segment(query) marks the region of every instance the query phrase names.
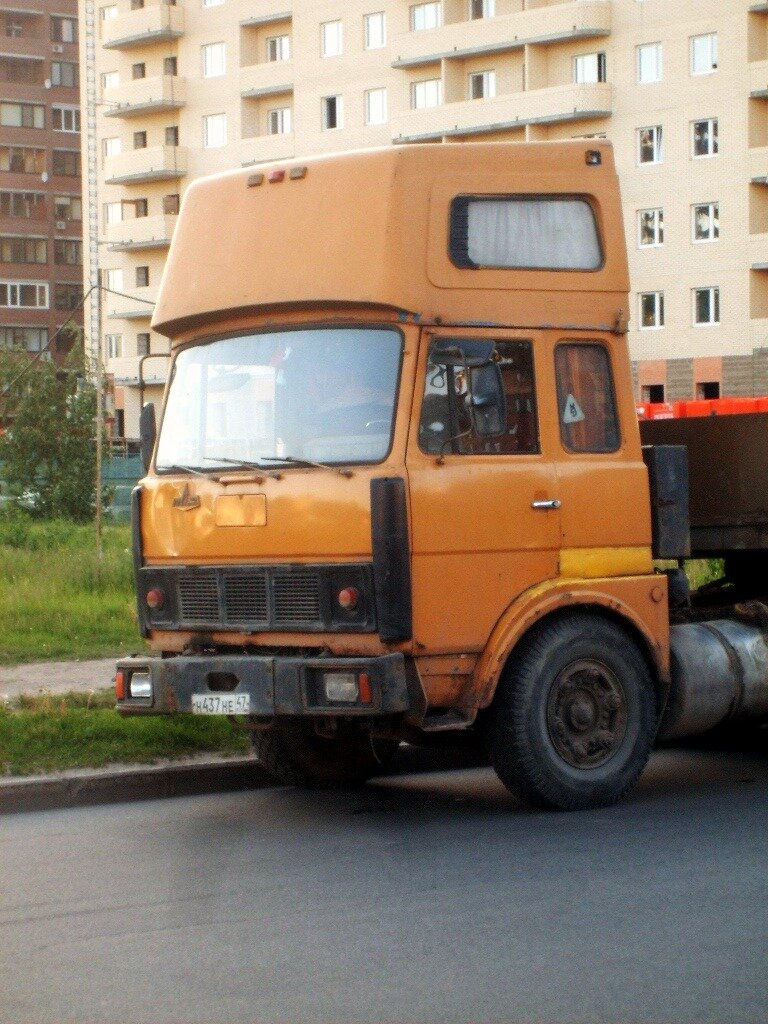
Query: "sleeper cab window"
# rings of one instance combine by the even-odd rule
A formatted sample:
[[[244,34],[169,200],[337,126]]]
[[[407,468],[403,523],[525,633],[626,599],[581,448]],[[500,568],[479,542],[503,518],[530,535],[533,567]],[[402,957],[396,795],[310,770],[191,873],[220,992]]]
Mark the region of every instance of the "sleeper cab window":
[[[471,269],[490,268],[527,270],[596,271],[602,268],[604,260],[597,222],[593,208],[586,197],[565,195],[463,195],[452,198],[450,212],[449,254],[454,266]]]
[[[432,341],[427,366],[419,428],[419,447],[427,454],[501,455],[539,454],[539,444],[532,342],[519,340],[489,342],[479,339],[437,338]],[[447,348],[455,353],[476,351],[477,344],[487,345],[493,357],[484,366],[468,366],[472,356],[463,361],[461,355],[446,360],[441,355]]]
[[[617,451],[620,446],[620,436],[610,358],[606,348],[600,344],[568,342],[558,345],[555,352],[556,380],[560,434],[565,449],[571,452],[603,454]]]

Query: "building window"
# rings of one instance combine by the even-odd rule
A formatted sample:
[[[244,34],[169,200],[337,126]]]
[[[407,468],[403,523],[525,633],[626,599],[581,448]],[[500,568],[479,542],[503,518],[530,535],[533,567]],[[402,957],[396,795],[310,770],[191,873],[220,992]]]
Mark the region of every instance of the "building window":
[[[469,0],[469,16],[470,20],[474,20],[486,18],[490,18],[495,16],[495,0]]]
[[[266,58],[267,62],[276,62],[285,61],[290,59],[290,37],[286,34],[282,35],[269,37],[266,40]]]
[[[718,152],[718,118],[707,119],[691,122],[691,136],[692,154],[693,158],[715,156]]]
[[[146,64],[143,62],[137,62],[132,65],[131,71],[133,80],[140,80],[146,78]]]
[[[163,61],[163,76],[174,77],[177,75],[178,64],[176,56],[171,56],[169,57],[165,57]]]
[[[163,197],[162,206],[163,214],[168,215],[176,215],[179,213],[180,203],[180,198],[179,194],[171,194]]]
[[[224,113],[210,115],[203,117],[203,147],[208,149],[225,147],[227,143],[227,119]]]
[[[657,247],[662,245],[664,241],[663,208],[638,210],[638,246],[643,247]]]
[[[665,384],[653,384],[651,385],[645,385],[641,387],[641,402],[646,403],[656,404],[665,402]]]
[[[718,41],[717,32],[695,36],[690,38],[690,69],[691,75],[711,74],[718,66]]]
[[[721,396],[721,389],[719,381],[709,381],[707,382],[698,382],[696,385],[696,398],[700,400],[718,400]]]
[[[145,5],[144,0],[130,0],[130,6],[131,10],[136,10],[143,9]]]
[[[639,324],[641,330],[659,329],[665,326],[664,295],[662,291],[639,293]]]
[[[384,12],[377,12],[364,15],[364,43],[365,49],[377,49],[386,46],[386,17]]]
[[[71,283],[63,283],[54,285],[54,308],[57,310],[73,310],[82,304],[84,298],[82,285]]]
[[[58,42],[73,43],[77,42],[78,28],[77,18],[52,15],[50,27],[50,37],[53,42]]]
[[[202,0],[202,4],[203,8],[209,8],[221,5],[223,4],[224,0]]]
[[[0,102],[0,127],[31,128],[42,129],[45,125],[45,107],[41,105],[26,103]]]
[[[52,153],[52,174],[57,175],[79,177],[81,170],[81,156],[80,151],[62,150],[54,149]]]
[[[434,79],[411,83],[411,107],[414,109],[421,109],[439,106],[442,101],[442,83],[440,79]]]
[[[129,202],[128,200],[123,201],[123,206],[128,207],[133,206],[134,214],[134,218],[140,218],[148,216],[148,202],[147,198],[138,198]]]
[[[647,84],[662,81],[662,47],[661,42],[641,45],[636,48],[636,80],[638,84]]]
[[[140,130],[133,133],[133,146],[134,150],[146,148],[147,144],[147,134],[146,130]]]
[[[322,98],[322,130],[331,130],[343,127],[343,97],[339,95],[335,95]]]
[[[46,215],[46,199],[45,194],[41,193],[11,190],[1,190],[0,195],[0,216],[12,218],[35,219],[44,219]]]
[[[20,264],[46,264],[48,260],[47,247],[47,240],[43,238],[36,238],[20,236],[2,236],[0,240],[0,262]]]
[[[135,280],[137,288],[149,286],[149,267],[145,265],[135,267]]]
[[[209,78],[223,76],[226,72],[226,58],[225,45],[222,41],[202,46],[202,73],[204,78]]]
[[[53,130],[72,133],[79,133],[81,129],[81,123],[80,108],[76,106],[62,106],[54,105],[51,110],[51,120]]]
[[[150,353],[150,332],[138,332],[136,337],[137,345],[137,354],[139,357],[149,355]]]
[[[49,308],[48,285],[44,283],[21,281],[0,281],[0,307],[7,308],[38,308],[45,309]]]
[[[54,239],[54,264],[61,265],[81,266],[83,261],[82,258],[82,241],[79,239]]]
[[[72,88],[78,88],[78,64],[74,62],[60,61],[51,61],[51,82],[52,86]]]
[[[281,135],[290,133],[292,129],[292,112],[290,107],[270,109],[267,113],[267,134],[272,135]]]
[[[385,124],[388,118],[387,103],[387,92],[386,88],[377,88],[365,91],[365,123],[368,125],[376,125]]]
[[[122,146],[120,137],[110,137],[102,140],[102,150],[104,159],[108,159],[120,154]]]
[[[336,20],[320,24],[321,42],[320,52],[322,57],[331,57],[341,55],[343,50],[343,26],[341,20]]]
[[[113,291],[122,292],[124,288],[124,273],[122,268],[108,269],[103,271],[103,284],[105,288]]]
[[[695,326],[705,326],[716,325],[720,323],[720,303],[719,288],[715,287],[693,289],[693,321]]]
[[[412,31],[417,31],[436,28],[442,24],[442,2],[429,2],[415,5],[410,7],[410,26]]]
[[[711,203],[697,204],[692,207],[692,241],[697,242],[709,242],[719,238],[719,203]]]
[[[121,358],[123,354],[122,334],[110,334],[104,335],[106,359],[112,359]]]
[[[173,125],[171,126],[166,126],[164,133],[164,142],[166,146],[175,147],[179,145],[179,129],[177,125]]]
[[[107,72],[101,74],[101,79],[102,90],[112,89],[119,86],[119,72],[117,71]]]
[[[639,164],[652,164],[661,163],[663,159],[663,145],[662,126],[652,126],[638,129],[637,134],[637,158]]]
[[[607,81],[606,56],[604,52],[578,55],[573,60],[573,79],[575,84],[588,84],[603,83]]]
[[[118,16],[118,7],[116,4],[102,7],[100,10],[100,17],[103,23],[104,22],[114,19]]]
[[[0,326],[0,349],[23,349],[29,352],[43,352],[48,346],[48,333],[47,328],[7,326]]]
[[[496,75],[495,71],[486,71],[473,73],[469,75],[469,99],[486,99],[495,97],[496,93]]]
[[[0,171],[9,171],[15,173],[34,174],[41,175],[46,169],[46,150],[27,147],[0,145]]]
[[[104,203],[104,223],[106,227],[119,223],[123,220],[122,212],[122,202],[116,202]]]
[[[82,221],[82,199],[78,196],[59,195],[54,197],[54,216],[56,220],[63,221]]]

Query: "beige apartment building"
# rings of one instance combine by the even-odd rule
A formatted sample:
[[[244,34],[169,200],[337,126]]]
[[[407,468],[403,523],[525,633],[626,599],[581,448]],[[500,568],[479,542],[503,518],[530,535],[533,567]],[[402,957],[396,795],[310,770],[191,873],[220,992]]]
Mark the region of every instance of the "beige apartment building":
[[[181,0],[171,4],[139,0],[80,0],[81,20],[91,19],[96,40],[95,94],[98,183],[88,202],[98,204],[98,258],[103,285],[101,344],[114,392],[117,434],[135,438],[141,401],[157,397],[167,369],[165,339],[150,330],[150,317],[182,194],[194,177],[231,168],[334,151],[393,144],[607,137],[614,143],[622,187],[633,292],[627,312],[639,399],[664,400],[702,396],[768,394],[768,3],[749,0],[450,0],[410,4],[404,0]],[[206,239],[199,239],[199,258],[205,261]]]

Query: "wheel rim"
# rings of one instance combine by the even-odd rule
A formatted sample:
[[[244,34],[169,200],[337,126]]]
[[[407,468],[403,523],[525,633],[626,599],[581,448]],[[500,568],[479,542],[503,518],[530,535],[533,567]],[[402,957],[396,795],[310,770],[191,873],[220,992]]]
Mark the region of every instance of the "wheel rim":
[[[619,749],[626,733],[628,712],[625,692],[616,675],[602,662],[582,660],[565,667],[556,677],[549,692],[546,713],[548,733],[557,752],[566,763],[578,769],[594,768],[606,763]]]

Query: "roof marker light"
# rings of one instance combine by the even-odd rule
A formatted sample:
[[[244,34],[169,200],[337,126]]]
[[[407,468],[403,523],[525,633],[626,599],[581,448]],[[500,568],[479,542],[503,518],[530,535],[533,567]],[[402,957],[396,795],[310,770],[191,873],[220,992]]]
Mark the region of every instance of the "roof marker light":
[[[590,166],[597,166],[601,165],[602,157],[600,150],[586,150],[586,164]]]
[[[252,187],[261,185],[264,180],[264,175],[265,174],[261,173],[250,174],[247,180],[248,187]]]
[[[267,179],[269,183],[275,183],[282,182],[285,177],[285,169],[274,169],[269,171]]]
[[[307,167],[303,165],[291,167],[289,173],[289,178],[293,180],[302,179],[306,176],[307,172]]]

